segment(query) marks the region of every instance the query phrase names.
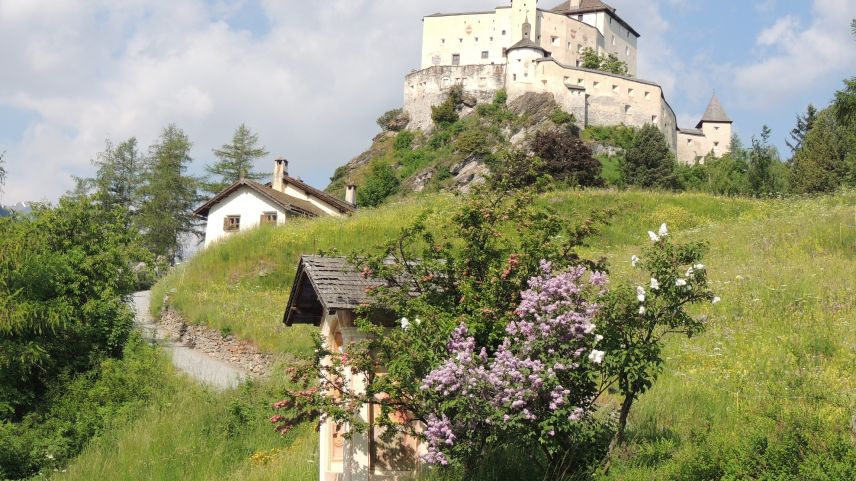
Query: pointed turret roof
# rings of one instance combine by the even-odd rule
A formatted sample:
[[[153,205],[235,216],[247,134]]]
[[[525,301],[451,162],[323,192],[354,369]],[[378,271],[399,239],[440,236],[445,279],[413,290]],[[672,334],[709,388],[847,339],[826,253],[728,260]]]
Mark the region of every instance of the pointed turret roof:
[[[702,124],[707,122],[720,123],[733,123],[723,108],[715,94],[714,94],[701,120],[697,125],[696,128],[702,128]]]
[[[550,54],[540,46],[531,40],[531,25],[527,16],[522,28],[522,39],[510,47],[506,49],[506,53],[516,49],[530,49],[541,50],[545,55]]]

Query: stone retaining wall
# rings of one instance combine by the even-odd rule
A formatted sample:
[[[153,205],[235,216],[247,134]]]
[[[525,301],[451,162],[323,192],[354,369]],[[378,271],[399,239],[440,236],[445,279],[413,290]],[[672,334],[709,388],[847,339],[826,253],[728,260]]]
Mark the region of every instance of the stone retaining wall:
[[[158,323],[158,329],[161,333],[161,337],[173,342],[178,343],[203,353],[213,358],[232,364],[241,369],[253,377],[262,377],[267,375],[270,371],[272,363],[272,356],[260,352],[252,343],[238,339],[231,335],[225,336],[220,332],[209,327],[188,324],[176,310],[166,306]]]

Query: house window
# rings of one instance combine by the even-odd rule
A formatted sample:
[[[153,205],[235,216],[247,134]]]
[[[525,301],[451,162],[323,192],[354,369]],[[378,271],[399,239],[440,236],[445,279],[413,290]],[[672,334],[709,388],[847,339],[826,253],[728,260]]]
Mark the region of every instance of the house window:
[[[615,46],[616,44],[616,39],[614,35],[612,37],[612,45]]]
[[[629,56],[630,54],[630,47],[628,47],[630,46],[626,47],[626,56]]]
[[[583,14],[582,16],[581,14],[577,16],[578,21],[583,21]]]
[[[460,54],[453,54],[452,57],[452,65],[456,65],[454,66],[460,65]]]
[[[261,216],[260,223],[263,225],[277,225],[278,216],[277,212],[273,212],[264,212]]]
[[[481,54],[481,58],[484,59],[488,59],[489,57],[489,51],[482,51]]]
[[[224,223],[223,230],[226,232],[236,232],[240,230],[240,222],[241,216],[237,215],[238,216],[233,215],[231,216],[226,216],[224,219]]]

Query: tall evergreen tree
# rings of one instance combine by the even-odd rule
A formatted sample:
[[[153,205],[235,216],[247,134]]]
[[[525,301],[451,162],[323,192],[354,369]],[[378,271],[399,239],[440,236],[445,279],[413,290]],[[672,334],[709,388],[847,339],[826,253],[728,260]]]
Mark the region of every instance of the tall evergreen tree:
[[[270,153],[262,146],[258,146],[258,135],[253,133],[245,124],[241,124],[236,130],[231,143],[223,145],[221,148],[212,150],[219,160],[212,166],[207,166],[206,170],[212,177],[209,182],[203,183],[203,189],[212,193],[218,193],[240,179],[245,178],[259,181],[268,175],[254,172],[254,162],[258,159],[262,158]]]
[[[5,151],[0,154],[0,199],[2,196],[6,182],[7,177],[7,173],[5,169]]]
[[[750,188],[755,195],[774,193],[777,189],[774,175],[774,162],[778,161],[775,149],[768,143],[772,132],[768,126],[764,125],[760,134],[760,138],[753,136],[752,141],[752,145],[749,155],[749,164],[748,175]]]
[[[786,140],[786,145],[792,150],[792,155],[796,153],[802,146],[806,136],[813,126],[817,118],[817,110],[813,105],[809,104],[805,114],[796,116],[796,126],[791,130],[790,135],[791,140]]]
[[[190,234],[196,234],[196,223],[192,214],[193,208],[199,198],[197,192],[198,180],[186,174],[187,169],[192,160],[189,154],[192,145],[185,133],[173,123],[163,130],[157,142],[150,147],[150,153],[143,175],[143,182],[140,192],[142,201],[137,221],[145,243],[151,252],[173,263],[182,255],[182,241]]]
[[[676,162],[663,133],[654,124],[647,124],[638,131],[630,148],[627,152],[622,167],[625,179],[628,185],[645,188],[676,188]]]
[[[105,143],[105,150],[97,155],[93,163],[97,168],[96,176],[91,181],[91,188],[98,194],[98,198],[109,208],[121,208],[125,215],[125,221],[126,227],[130,227],[131,219],[139,210],[141,177],[144,165],[143,160],[139,152],[136,138],[132,137],[116,146],[108,139]]]
[[[843,184],[856,185],[856,131],[851,127],[849,133],[847,126],[838,122],[833,109],[826,109],[819,114],[815,126],[807,136],[802,148],[796,154],[792,162],[793,173],[792,190],[796,193],[813,193],[833,191]]]

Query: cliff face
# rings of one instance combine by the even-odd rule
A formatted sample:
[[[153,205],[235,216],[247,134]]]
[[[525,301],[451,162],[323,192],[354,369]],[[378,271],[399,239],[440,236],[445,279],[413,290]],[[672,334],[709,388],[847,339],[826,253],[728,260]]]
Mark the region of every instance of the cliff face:
[[[483,182],[490,173],[490,165],[498,161],[502,151],[515,148],[525,148],[528,141],[537,131],[555,129],[574,120],[562,112],[550,93],[528,93],[506,104],[499,98],[492,102],[466,103],[459,106],[460,120],[446,127],[424,132],[417,128],[403,130],[399,132],[383,132],[375,137],[370,147],[346,164],[337,169],[326,191],[339,196],[344,191],[344,184],[351,181],[360,186],[365,184],[372,165],[377,162],[390,164],[396,171],[400,181],[400,194],[405,195],[416,192],[449,191],[467,192],[473,185]]]

